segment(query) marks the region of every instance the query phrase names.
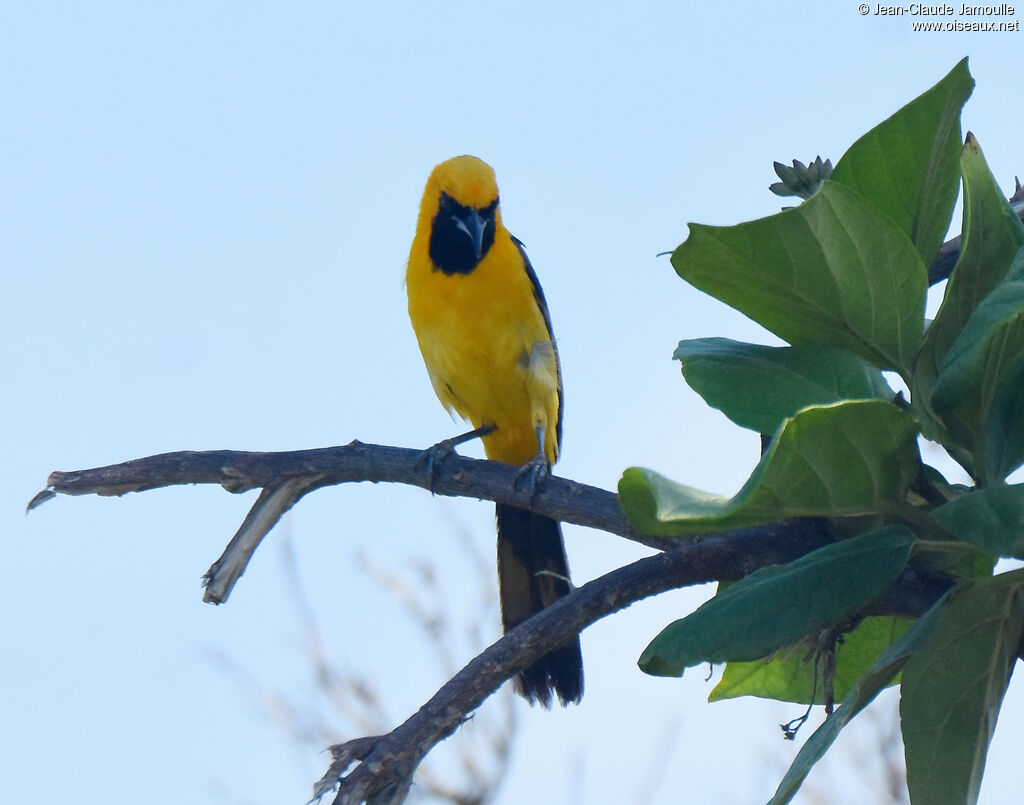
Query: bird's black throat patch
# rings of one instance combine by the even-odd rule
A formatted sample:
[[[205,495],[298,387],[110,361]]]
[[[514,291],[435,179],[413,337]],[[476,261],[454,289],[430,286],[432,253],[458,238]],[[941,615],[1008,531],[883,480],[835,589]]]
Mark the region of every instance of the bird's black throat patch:
[[[438,212],[433,220],[429,248],[429,255],[435,268],[448,275],[471,273],[493,245],[495,233],[495,214],[498,203],[497,199],[483,209],[474,209],[458,202],[446,193],[442,193]],[[477,216],[483,225],[478,257],[475,244],[467,229],[471,229],[470,223]]]

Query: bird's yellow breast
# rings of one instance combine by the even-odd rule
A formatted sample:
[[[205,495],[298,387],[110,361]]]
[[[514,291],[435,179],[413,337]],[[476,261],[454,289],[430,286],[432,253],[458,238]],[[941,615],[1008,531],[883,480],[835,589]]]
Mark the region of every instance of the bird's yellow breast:
[[[429,231],[417,233],[406,274],[410,316],[433,387],[443,405],[478,426],[492,423],[498,430],[483,439],[487,457],[513,464],[523,464],[538,453],[536,428],[542,427],[545,434],[545,455],[553,463],[558,454],[557,431],[560,401],[558,360],[552,340],[521,251],[500,224],[492,247],[473,270],[464,274],[446,274],[432,266],[428,252]]]

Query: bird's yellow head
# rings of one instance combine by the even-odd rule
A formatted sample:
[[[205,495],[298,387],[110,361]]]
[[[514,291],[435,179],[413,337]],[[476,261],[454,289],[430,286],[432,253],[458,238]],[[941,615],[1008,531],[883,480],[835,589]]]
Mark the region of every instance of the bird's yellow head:
[[[498,190],[494,172],[490,165],[475,156],[464,155],[451,158],[434,167],[427,184],[427,192],[437,200],[443,192],[462,205],[482,210],[498,200]]]
[[[452,158],[436,166],[429,177],[422,201],[417,231],[418,238],[428,239],[429,257],[435,268],[446,274],[465,274],[471,272],[488,253],[501,226],[498,208],[498,190],[493,169],[486,163],[474,156],[464,155]]]

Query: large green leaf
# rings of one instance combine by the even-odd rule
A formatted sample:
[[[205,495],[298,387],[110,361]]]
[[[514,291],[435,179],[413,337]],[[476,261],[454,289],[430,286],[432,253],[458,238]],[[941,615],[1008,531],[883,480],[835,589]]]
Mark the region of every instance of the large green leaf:
[[[937,254],[948,227],[956,197],[959,179],[958,159],[961,143],[960,113],[975,84],[967,68],[967,59],[962,59],[943,80],[860,138],[837,163],[832,179],[856,191],[891,218],[915,244],[925,264],[929,266]]]
[[[942,305],[928,331],[922,347],[922,356],[930,352],[933,368],[937,368],[949,348],[980,302],[1006,277],[1011,263],[1024,241],[1024,228],[991,173],[979,144],[972,134],[968,135],[961,152],[960,161],[964,185],[964,206],[962,224],[962,246],[959,258],[947,284]]]
[[[731,305],[793,345],[822,344],[846,348],[882,368],[896,369],[908,377],[910,361],[920,343],[927,278],[925,266],[909,238],[897,225],[854,191],[833,182],[825,182],[820,191],[800,206],[769,217],[725,228],[691,224],[689,238],[673,252],[672,264],[680,276],[698,288]]]
[[[905,526],[893,526],[826,546],[788,564],[763,568],[730,585],[690,615],[667,626],[645,649],[638,664],[646,673],[679,677],[685,668],[704,662],[743,662],[757,659],[837,622],[883,593],[903,571],[914,543],[914,536]]]
[[[950,432],[971,453],[979,481],[989,483],[1000,479],[992,476],[992,471],[1014,461],[1001,450],[995,462],[986,456],[986,432],[990,415],[999,400],[1006,401],[1014,408],[1019,404],[1020,388],[1012,385],[1019,377],[1021,363],[1024,358],[1024,279],[1009,278],[1024,275],[1024,248],[1021,248],[1010,270],[1010,276],[979,303],[945,356],[932,392],[931,407],[945,421]],[[1011,408],[1010,423],[1000,422],[1010,428],[1019,415]],[[990,437],[997,445],[1001,434],[997,432]]]
[[[1024,571],[1020,570],[990,578],[963,582],[948,595],[937,629],[929,642],[906,664],[903,675],[900,710],[907,765],[908,786],[913,803],[976,803],[988,749],[1024,628]]]
[[[957,539],[976,545],[989,554],[998,557],[1024,557],[1024,485],[998,485],[968,492],[934,510],[931,515]]]
[[[715,496],[675,483],[648,469],[628,468],[619,482],[619,501],[632,524],[642,533],[672,536],[703,533],[774,521],[795,516],[839,516],[889,511],[898,507],[919,469],[915,420],[892,404],[870,399],[806,408],[784,423],[743,488],[731,499]]]
[[[836,739],[843,727],[871,702],[883,688],[890,684],[913,655],[923,647],[936,631],[945,601],[944,597],[934,606],[885,652],[871,668],[852,686],[839,707],[811,736],[801,748],[768,805],[783,805],[791,800],[814,765],[821,758]]]
[[[825,700],[819,667],[817,685],[814,678],[815,666],[809,656],[813,648],[806,641],[771,657],[747,662],[728,662],[719,682],[711,692],[709,701],[717,701],[746,695],[805,704],[809,703],[812,689],[816,690],[815,704],[823,704]],[[836,647],[833,695],[841,701],[857,681],[888,648],[912,626],[912,620],[890,616],[867,617],[852,631],[844,634]]]
[[[673,357],[681,361],[682,372],[687,382],[709,405],[720,410],[735,423],[760,433],[773,434],[783,421],[807,406],[826,404],[848,399],[871,399],[892,400],[894,394],[877,368],[848,351],[836,348],[815,346],[795,347],[767,347],[718,337],[681,341]]]
[[[959,259],[947,284],[942,306],[924,336],[911,384],[912,398],[922,414],[926,435],[947,442],[942,421],[947,419],[953,430],[957,430],[957,419],[952,411],[941,417],[931,408],[932,390],[948,352],[981,302],[1007,277],[1011,264],[1024,242],[1024,229],[991,174],[976,140],[969,134],[960,156],[964,183],[963,244]],[[961,425],[959,435],[970,428]]]

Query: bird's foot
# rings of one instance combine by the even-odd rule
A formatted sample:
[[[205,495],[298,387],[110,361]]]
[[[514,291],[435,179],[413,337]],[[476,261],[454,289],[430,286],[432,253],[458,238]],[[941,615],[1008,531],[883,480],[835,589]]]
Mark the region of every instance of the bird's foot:
[[[484,425],[466,433],[440,441],[422,452],[415,465],[417,471],[424,471],[429,476],[429,489],[433,495],[437,478],[444,460],[450,455],[454,453],[457,446],[476,438],[485,436],[494,431],[496,426],[490,425]]]
[[[535,457],[521,466],[517,474],[514,485],[517,490],[522,489],[529,491],[531,506],[542,484],[550,474],[550,465],[544,453],[539,453]]]

